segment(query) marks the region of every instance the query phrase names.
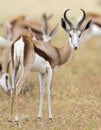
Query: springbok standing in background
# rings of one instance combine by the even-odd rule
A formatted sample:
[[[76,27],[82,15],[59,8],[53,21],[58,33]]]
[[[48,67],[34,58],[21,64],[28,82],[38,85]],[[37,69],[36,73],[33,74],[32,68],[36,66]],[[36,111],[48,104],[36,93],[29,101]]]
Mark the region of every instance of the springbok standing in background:
[[[40,21],[40,23],[34,20],[32,20],[27,16],[20,16],[16,18],[9,23],[5,24],[7,25],[7,38],[8,40],[12,40],[13,38],[13,40],[20,35],[25,31],[25,32],[30,33],[30,31],[34,38],[36,38],[38,40],[42,40],[47,39],[47,36],[49,39],[48,31],[50,31],[49,24],[48,26],[48,22],[52,17],[52,15],[48,16],[45,14],[43,14],[42,19],[42,24]],[[45,33],[45,37],[44,35]],[[47,41],[49,41],[48,39]]]
[[[38,117],[41,121],[42,117],[43,100],[44,96],[44,82],[45,74],[47,74],[47,78],[48,96],[48,101],[49,115],[49,119],[52,120],[51,104],[51,100],[50,96],[51,94],[50,90],[53,74],[54,68],[57,66],[59,66],[67,62],[73,50],[77,50],[79,45],[79,40],[83,32],[90,27],[91,21],[90,19],[81,29],[81,24],[82,24],[85,18],[86,14],[84,10],[82,8],[81,11],[83,12],[83,16],[81,20],[78,23],[76,27],[74,27],[71,21],[67,18],[66,14],[69,10],[68,8],[64,13],[64,18],[61,19],[61,24],[63,29],[67,32],[69,39],[67,39],[66,43],[60,48],[56,47],[51,44],[47,44],[46,42],[34,40],[29,36],[25,35],[21,35],[12,43],[11,48],[11,54],[12,72],[12,78],[11,97],[11,115],[10,119],[12,122],[13,103],[14,96],[16,95],[16,114],[15,121],[19,122],[18,115],[18,96],[21,90],[23,84],[26,78],[30,71],[39,72],[40,74],[40,104]],[[18,80],[17,82],[16,79],[17,73],[19,69],[19,65],[21,68],[21,74]],[[69,25],[70,29],[68,29],[66,23]]]
[[[101,36],[101,14],[89,13],[87,13],[87,19],[92,19],[93,23],[92,21],[91,31],[92,37],[93,35],[97,36]]]
[[[2,52],[2,56],[0,58],[0,63],[1,69],[3,65],[3,70],[7,70],[5,71],[7,72],[0,73],[1,74],[0,79],[1,83],[0,81],[0,86],[2,86],[2,87],[5,91],[7,88],[6,81],[7,83],[9,79],[9,75],[8,78],[6,78],[6,76],[9,72],[8,73],[10,62],[8,62],[9,58],[9,49],[11,45],[12,42],[9,40],[13,39],[17,31],[17,30],[21,30],[17,32],[22,32],[23,34],[23,31],[28,35],[32,36],[33,39],[33,32],[36,33],[35,37],[34,39],[38,38],[39,39],[48,42],[46,43],[50,43],[53,39],[56,34],[57,30],[57,27],[59,26],[55,26],[51,31],[48,24],[48,19],[49,21],[52,17],[52,15],[47,16],[46,14],[43,14],[42,19],[42,24],[38,24],[37,22],[34,22],[29,19],[27,18],[29,17],[21,16],[20,16],[15,19],[7,25],[8,27],[8,31],[7,35],[8,39],[6,39],[0,36],[0,47],[4,48],[6,49]],[[2,84],[3,81],[6,84]],[[3,76],[3,73],[5,75]],[[1,72],[2,72],[2,70],[0,71]],[[10,87],[10,82],[9,85]],[[41,28],[41,32],[40,30]],[[40,35],[41,33],[41,37]],[[4,79],[3,77],[4,77],[5,77]],[[5,80],[7,79],[7,81]]]
[[[51,31],[49,25],[48,26],[48,22],[52,17],[52,15],[47,16],[46,14],[43,14],[42,19],[42,23],[38,23],[37,21],[33,20],[32,21],[29,17],[28,19],[28,16],[20,16],[13,20],[9,23],[5,24],[7,25],[7,34],[6,38],[2,38],[4,37],[0,36],[0,47],[7,48],[9,48],[11,44],[12,39],[13,40],[20,35],[25,32],[26,33],[28,33],[32,35],[34,39],[35,38],[37,40],[42,40],[48,42],[50,42],[53,38],[56,33],[57,29],[57,26],[55,26]]]
[[[48,22],[52,17],[52,15],[47,16],[46,14],[43,14],[42,19],[42,23],[39,23],[34,20],[32,20],[26,16],[20,16],[13,20],[9,23],[7,25],[7,39],[9,40],[7,40],[0,36],[0,47],[3,47],[4,49],[0,58],[0,63],[3,64],[3,68],[5,71],[6,66],[5,66],[7,63],[9,58],[8,49],[9,48],[12,42],[10,41],[13,39],[14,39],[20,35],[24,33],[27,33],[33,37],[34,39],[46,41],[48,43],[50,43],[53,39],[56,34],[57,30],[57,26],[55,26],[51,31],[48,24]],[[5,49],[6,47],[7,49]]]
[[[50,43],[55,35],[56,35],[58,25],[57,25],[50,31],[48,23],[48,20],[53,16],[51,15],[47,17],[47,15],[45,14],[43,14],[42,21],[42,32],[43,36],[42,34],[42,40],[48,43]]]
[[[41,34],[42,36],[41,27],[42,26],[41,23],[38,22],[34,20],[32,20],[27,16],[21,15],[23,16],[20,16],[16,18],[9,23],[6,24],[7,28],[7,39],[9,40],[13,40],[17,37],[22,34],[22,32],[26,31],[29,32],[30,31],[29,28],[26,28],[26,24],[28,26],[34,26],[33,29],[35,32],[36,33]],[[34,36],[34,33],[33,34]]]
[[[88,12],[86,16],[86,18],[82,25],[82,26],[85,25],[85,24],[88,20],[92,19],[92,24],[90,28],[83,34],[81,40],[79,41],[83,43],[86,42],[92,38],[94,36],[101,36],[101,14],[91,13],[93,12]],[[80,18],[79,17],[79,19],[80,19]]]

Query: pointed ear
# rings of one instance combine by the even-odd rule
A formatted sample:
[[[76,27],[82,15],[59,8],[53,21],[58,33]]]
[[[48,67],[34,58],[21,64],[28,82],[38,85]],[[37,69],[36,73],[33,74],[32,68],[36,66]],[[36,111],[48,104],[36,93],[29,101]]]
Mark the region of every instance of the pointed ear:
[[[0,63],[0,72],[2,72],[2,65]]]
[[[51,36],[53,38],[57,33],[58,28],[58,24],[57,24],[50,33],[49,36]]]
[[[61,25],[63,29],[64,27],[64,30],[68,32],[68,31],[65,20],[63,19],[65,18],[61,18]]]
[[[83,31],[87,30],[90,26],[92,22],[92,20],[89,20],[87,24],[83,27],[82,31]]]

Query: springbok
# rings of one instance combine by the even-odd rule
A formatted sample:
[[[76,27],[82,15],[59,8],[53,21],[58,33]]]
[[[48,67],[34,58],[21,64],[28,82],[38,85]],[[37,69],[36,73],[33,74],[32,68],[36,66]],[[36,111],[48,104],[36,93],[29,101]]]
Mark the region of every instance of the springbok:
[[[8,48],[9,48],[12,42],[11,41],[12,39],[16,39],[14,38],[19,36],[18,35],[25,33],[27,33],[33,37],[34,39],[46,41],[48,43],[50,43],[53,39],[56,34],[57,30],[57,26],[55,26],[51,31],[48,24],[48,20],[51,19],[52,15],[47,16],[46,14],[43,14],[42,19],[42,24],[35,21],[36,20],[31,20],[31,19],[27,17],[29,16],[20,16],[13,20],[9,23],[7,25],[7,39],[4,39],[4,38],[0,36],[0,47],[3,47],[4,49],[2,52],[2,54],[0,58],[0,63],[3,65],[4,71],[6,67],[5,65],[7,64],[9,56],[8,53]],[[5,49],[6,47],[7,49]]]
[[[57,26],[55,26],[51,31],[48,24],[48,20],[51,19],[52,15],[47,16],[46,14],[43,14],[42,19],[42,23],[40,23],[34,20],[32,20],[29,18],[27,17],[29,16],[20,16],[13,20],[9,23],[6,23],[7,27],[7,34],[6,39],[1,36],[0,37],[0,47],[7,48],[9,48],[11,44],[12,39],[13,40],[20,35],[25,32],[26,33],[28,33],[32,35],[34,39],[41,40],[48,42],[52,42],[51,41],[55,35],[57,31]]]
[[[46,39],[49,39],[48,31],[50,31],[48,23],[48,20],[52,18],[52,15],[48,16],[45,14],[43,14],[42,19],[42,23],[40,22],[34,21],[36,20],[32,20],[27,16],[22,16],[24,15],[17,17],[17,18],[13,20],[9,23],[5,24],[7,25],[7,38],[8,40],[12,40],[13,38],[13,40],[25,31],[29,33],[30,33],[30,32],[34,35],[32,36],[38,40],[45,40],[50,41]],[[52,31],[50,34],[52,35]],[[50,37],[52,38],[51,35]]]
[[[93,23],[92,21],[91,31],[92,35],[99,36],[101,36],[101,14],[89,13],[87,13],[87,17],[88,19],[92,19]]]
[[[11,88],[11,86],[9,80],[9,74],[2,71],[2,65],[0,63],[0,86],[2,86],[2,89],[8,93],[10,92]]]
[[[11,48],[11,54],[12,74],[12,87],[10,88],[11,90],[11,112],[10,121],[12,121],[13,107],[13,101],[15,94],[16,96],[16,114],[15,121],[19,122],[18,115],[18,97],[25,79],[29,73],[30,71],[39,72],[40,74],[39,78],[40,80],[40,104],[38,117],[40,120],[41,122],[42,116],[43,103],[44,93],[44,86],[45,74],[47,74],[47,78],[48,96],[48,103],[49,115],[49,119],[52,120],[53,116],[52,117],[51,106],[51,99],[50,97],[51,93],[50,89],[52,81],[53,73],[54,70],[56,66],[58,66],[62,65],[67,62],[73,50],[77,50],[79,45],[79,40],[83,32],[90,27],[91,21],[90,19],[81,29],[81,24],[82,24],[85,18],[86,14],[84,10],[82,8],[81,11],[83,12],[83,16],[81,20],[78,23],[76,27],[74,27],[71,21],[67,18],[66,14],[69,10],[68,8],[64,13],[64,18],[61,18],[61,25],[68,35],[69,39],[67,39],[65,45],[60,48],[56,47],[51,44],[47,44],[46,42],[37,40],[33,40],[30,36],[26,35],[21,35],[12,43]],[[18,80],[16,82],[16,79],[17,73],[19,69],[19,65],[21,68],[21,74]],[[66,22],[69,26],[70,28],[69,30],[66,24]]]
[[[90,28],[83,34],[80,42],[86,42],[94,36],[101,36],[101,14],[91,13],[93,12],[88,12],[86,16],[86,18],[82,25],[83,26],[88,20],[92,19],[92,24]]]
[[[34,31],[38,31],[36,32],[40,34],[41,33],[42,35],[41,29],[40,31],[41,27],[41,24],[34,20],[33,21],[27,16],[21,15],[23,16],[20,16],[16,18],[9,23],[6,23],[7,27],[7,39],[9,40],[13,40],[24,31],[29,31],[28,28],[25,27],[25,25],[29,25],[34,26],[33,29],[34,27]]]

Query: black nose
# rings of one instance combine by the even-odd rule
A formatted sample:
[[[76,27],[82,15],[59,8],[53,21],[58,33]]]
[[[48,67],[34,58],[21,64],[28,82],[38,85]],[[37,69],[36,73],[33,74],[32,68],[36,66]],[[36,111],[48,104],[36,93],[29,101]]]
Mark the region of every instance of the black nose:
[[[74,50],[77,50],[77,47],[74,47]]]

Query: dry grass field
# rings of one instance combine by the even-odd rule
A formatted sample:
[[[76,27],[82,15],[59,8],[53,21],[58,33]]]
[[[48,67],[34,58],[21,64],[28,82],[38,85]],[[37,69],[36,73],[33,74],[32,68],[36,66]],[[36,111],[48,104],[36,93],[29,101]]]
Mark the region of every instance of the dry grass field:
[[[10,97],[7,95],[0,89],[0,130],[19,130],[17,129],[24,130],[101,130],[101,38],[93,37],[88,43],[81,45],[77,51],[73,55],[69,62],[62,66],[55,72],[53,80],[52,93],[51,95],[52,99],[52,103],[53,121],[49,123],[48,116],[47,91],[47,88],[45,87],[44,107],[43,110],[43,120],[41,124],[39,122],[37,116],[38,116],[39,102],[39,85],[38,74],[34,73],[30,74],[24,86],[27,87],[29,86],[29,92],[20,95],[19,107],[19,111],[21,128],[19,128],[14,124],[8,122],[8,118],[10,113]],[[54,16],[50,22],[51,25],[53,26],[59,23],[65,9],[70,8],[71,10],[69,13],[71,19],[75,22],[73,18],[81,15],[80,7],[87,11],[91,11],[101,13],[101,6],[97,5],[97,0],[90,0],[92,1],[84,0],[27,0],[0,0],[0,23],[12,20],[14,18],[19,15],[24,14],[28,15],[32,18],[40,20],[41,15],[45,12],[48,14],[54,13]],[[67,37],[65,32],[62,30],[60,25],[59,27],[58,33],[53,42],[53,44],[58,46],[62,46]],[[0,29],[0,34],[4,36],[5,34],[4,29]],[[0,52],[0,55],[2,55],[2,52]]]

